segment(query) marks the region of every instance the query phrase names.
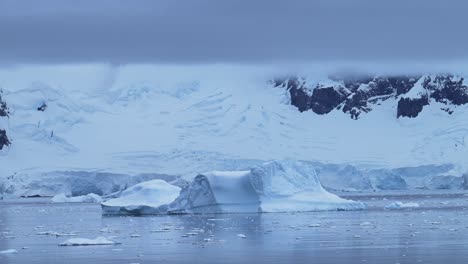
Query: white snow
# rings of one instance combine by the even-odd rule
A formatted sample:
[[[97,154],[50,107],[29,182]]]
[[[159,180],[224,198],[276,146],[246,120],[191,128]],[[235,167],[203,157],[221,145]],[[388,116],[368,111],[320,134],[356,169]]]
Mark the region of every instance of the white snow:
[[[428,98],[429,101],[429,94],[427,90],[423,87],[423,83],[425,79],[428,76],[424,76],[420,78],[408,92],[400,96],[403,98],[414,99],[420,99],[424,97]]]
[[[72,197],[68,197],[64,194],[59,194],[53,197],[51,201],[55,203],[98,203],[102,201],[102,197],[93,193],[90,193],[90,194],[79,196]]]
[[[153,180],[146,182],[140,183],[125,190],[116,198],[111,199],[101,203],[103,214],[156,214],[165,213],[167,206],[164,206],[175,200],[179,194],[181,189],[162,180]]]
[[[94,239],[78,238],[69,239],[59,244],[59,246],[82,246],[101,245],[112,245],[121,244],[120,242],[116,242],[104,237],[98,237]]]
[[[385,209],[394,210],[402,209],[413,208],[418,208],[419,206],[419,204],[414,202],[405,203],[398,201],[397,201],[385,206]]]
[[[468,171],[466,160],[468,153],[468,105],[457,106],[452,116],[439,109],[447,106],[433,102],[424,109],[417,118],[396,118],[397,99],[384,101],[358,120],[353,120],[337,109],[326,115],[317,115],[310,111],[301,113],[288,103],[290,99],[285,89],[271,87],[268,81],[282,72],[277,69],[220,65],[169,66],[165,65],[130,65],[118,67],[105,65],[81,65],[39,66],[0,68],[0,84],[11,113],[10,118],[1,120],[12,140],[12,145],[0,153],[0,191],[6,196],[52,196],[63,193],[69,197],[91,193],[105,195],[153,178],[130,182],[135,175],[157,172],[172,175],[184,175],[190,181],[196,173],[217,170],[244,170],[268,160],[292,158],[338,164],[351,164],[357,167],[385,168],[412,167],[430,164],[454,164],[454,177]],[[351,189],[372,188],[366,179],[344,187]],[[305,81],[309,83],[327,83],[311,74]],[[44,113],[36,109],[44,101],[48,106]],[[421,94],[413,88],[407,96]]]
[[[10,249],[1,251],[0,250],[0,254],[13,254],[17,253],[17,250],[13,249]]]
[[[198,175],[186,188],[182,190],[179,197],[168,206],[168,213],[211,213],[254,212],[277,212],[300,211],[340,210],[362,209],[366,206],[361,203],[345,200],[324,190],[321,185],[312,166],[299,162],[287,160],[267,162],[248,171],[228,172],[214,172]]]

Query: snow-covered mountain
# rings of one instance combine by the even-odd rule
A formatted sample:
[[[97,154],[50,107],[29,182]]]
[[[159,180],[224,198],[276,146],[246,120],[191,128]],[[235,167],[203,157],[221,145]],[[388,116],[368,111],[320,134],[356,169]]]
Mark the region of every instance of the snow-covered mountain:
[[[468,87],[464,82],[464,78],[460,76],[454,76],[450,74],[437,74],[439,75],[409,76],[402,75],[398,76],[331,76],[325,81],[294,77],[279,79],[274,79],[274,86],[288,89],[291,97],[291,104],[295,105],[300,112],[310,110],[317,114],[326,114],[334,110],[341,110],[354,119],[359,119],[361,114],[370,112],[384,101],[389,100],[397,101],[396,117],[417,117],[424,107],[431,103],[439,103],[443,104],[440,109],[451,115],[457,106],[468,104]]]
[[[290,158],[332,164],[352,165],[359,169],[377,169],[450,164],[442,174],[458,177],[468,170],[468,89],[462,76],[438,75],[335,77],[315,73],[301,77],[279,78],[281,72],[230,66],[128,66],[122,67],[84,66],[28,67],[16,69],[4,69],[0,71],[0,86],[2,90],[0,106],[0,177],[38,177],[52,171],[84,171],[131,174],[152,173],[193,176],[204,171],[245,169],[264,160]]]

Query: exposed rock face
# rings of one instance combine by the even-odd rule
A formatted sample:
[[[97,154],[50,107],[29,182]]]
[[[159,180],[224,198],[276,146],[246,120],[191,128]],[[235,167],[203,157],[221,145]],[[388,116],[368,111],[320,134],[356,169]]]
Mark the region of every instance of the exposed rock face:
[[[346,99],[349,94],[348,90],[341,86],[337,87],[326,87],[318,85],[311,91],[308,89],[304,81],[297,78],[291,78],[285,82],[281,80],[275,80],[275,86],[280,86],[285,87],[289,90],[291,97],[291,103],[297,107],[301,112],[311,109],[318,114],[325,114],[330,112]]]
[[[1,126],[1,122],[0,125],[0,150],[2,150],[5,146],[9,146],[11,143],[8,137],[7,136],[6,132]],[[0,119],[3,118],[8,117],[8,108],[6,102],[2,99],[3,92],[4,91],[0,90]]]
[[[348,95],[347,91],[344,89],[336,89],[333,87],[314,89],[311,99],[311,109],[316,113],[320,114],[324,114],[328,113],[338,106]]]
[[[6,103],[3,99],[2,97],[3,93],[3,92],[0,88],[0,117],[8,117],[8,108]]]
[[[46,110],[47,109],[47,105],[44,101],[37,109],[38,111],[42,111],[42,112]]]
[[[6,131],[2,129],[0,129],[0,150],[2,150],[5,146],[9,146],[11,143],[6,134]]]
[[[463,84],[465,78],[457,77],[450,75],[438,75],[434,77],[427,77],[424,82],[423,86],[428,90],[432,91],[431,98],[432,98],[439,102],[446,104],[462,105],[468,103],[468,86]]]
[[[420,76],[353,76],[349,77],[331,76],[324,82],[311,82],[303,78],[294,77],[274,80],[274,87],[282,87],[288,90],[291,98],[291,104],[295,106],[302,112],[310,110],[317,114],[324,115],[336,109],[350,115],[351,119],[359,119],[362,115],[371,111],[382,102],[391,99],[398,103],[396,117],[408,117],[413,118],[417,117],[424,107],[432,101],[448,105],[441,109],[449,114],[453,112],[449,105],[462,105],[468,103],[468,86],[465,85],[462,77],[445,74],[446,75]]]
[[[423,97],[423,98],[416,99],[406,98],[401,98],[398,103],[397,113],[397,117],[408,117],[413,118],[417,117],[420,112],[422,111],[424,106],[430,104],[428,103],[428,99],[427,97]]]

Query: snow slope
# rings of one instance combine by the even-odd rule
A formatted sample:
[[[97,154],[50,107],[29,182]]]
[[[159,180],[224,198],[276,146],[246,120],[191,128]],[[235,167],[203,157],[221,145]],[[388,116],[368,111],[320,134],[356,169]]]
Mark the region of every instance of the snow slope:
[[[290,158],[328,163],[347,164],[368,168],[392,168],[433,164],[454,164],[453,174],[458,177],[468,170],[468,105],[455,106],[451,115],[439,110],[445,105],[436,102],[426,106],[417,118],[395,118],[396,100],[383,101],[378,107],[354,121],[337,110],[324,115],[318,115],[308,111],[301,113],[289,103],[289,94],[283,89],[275,88],[268,82],[278,74],[276,69],[219,65],[189,66],[116,66],[94,65],[66,66],[26,66],[0,69],[0,86],[4,91],[3,97],[9,107],[10,115],[4,125],[12,144],[0,151],[0,177],[24,174],[32,176],[55,171],[97,171],[120,174],[159,173],[192,177],[204,171],[221,170],[243,170],[267,160]],[[48,105],[43,112],[37,110],[44,104]]]

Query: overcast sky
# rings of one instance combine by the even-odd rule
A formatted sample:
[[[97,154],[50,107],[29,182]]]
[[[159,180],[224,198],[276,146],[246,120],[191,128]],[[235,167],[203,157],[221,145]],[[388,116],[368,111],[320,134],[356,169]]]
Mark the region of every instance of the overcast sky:
[[[390,61],[437,61],[464,60],[468,57],[468,0],[253,0],[50,0],[0,0],[0,63],[75,63],[108,62],[121,64],[132,63],[252,63],[308,62],[343,60],[350,61],[374,61],[382,63]]]

